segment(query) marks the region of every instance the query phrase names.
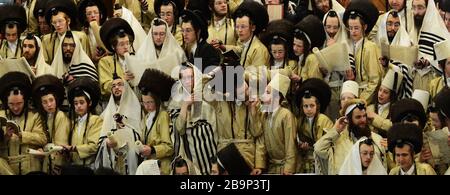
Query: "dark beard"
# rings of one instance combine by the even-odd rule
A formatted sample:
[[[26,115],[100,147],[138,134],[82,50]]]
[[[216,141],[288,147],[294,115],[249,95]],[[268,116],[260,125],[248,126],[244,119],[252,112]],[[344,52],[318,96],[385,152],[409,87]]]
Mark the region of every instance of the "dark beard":
[[[113,93],[113,98],[116,103],[119,103],[121,99],[121,96],[115,96]]]
[[[391,37],[389,35],[388,38],[389,44],[391,44],[395,36],[395,35]]]
[[[69,64],[71,62],[72,56],[69,57],[65,55],[63,55],[63,61],[65,64]]]
[[[155,49],[161,51],[163,45],[158,46],[156,45],[155,44]]]
[[[421,26],[422,28],[423,20],[423,16],[414,16],[414,22],[416,29],[420,30]]]
[[[369,137],[371,136],[371,132],[367,124],[365,127],[366,128],[360,128],[359,126],[352,124],[354,123],[349,123],[349,131],[353,133],[354,136],[358,139],[359,139],[364,136]]]

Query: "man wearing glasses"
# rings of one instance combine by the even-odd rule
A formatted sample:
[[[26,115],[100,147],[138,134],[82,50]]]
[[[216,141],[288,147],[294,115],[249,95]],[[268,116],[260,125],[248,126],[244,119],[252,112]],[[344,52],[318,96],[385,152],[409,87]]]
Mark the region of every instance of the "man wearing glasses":
[[[365,102],[360,99],[354,99],[346,103],[340,112],[342,116],[336,122],[333,128],[325,130],[327,133],[318,140],[314,146],[314,150],[316,157],[316,163],[320,164],[319,170],[320,174],[331,175],[338,174],[345,159],[351,150],[351,148],[356,141],[365,136],[365,137],[373,139],[375,144],[375,153],[383,162],[384,150],[381,150],[382,146],[381,144],[382,138],[381,136],[371,131],[368,124]]]

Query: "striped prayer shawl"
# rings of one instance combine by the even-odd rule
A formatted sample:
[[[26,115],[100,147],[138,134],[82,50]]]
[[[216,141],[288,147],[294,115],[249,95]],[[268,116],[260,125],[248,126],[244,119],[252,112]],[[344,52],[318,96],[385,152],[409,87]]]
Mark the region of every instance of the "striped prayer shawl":
[[[83,77],[89,77],[97,81],[99,80],[98,76],[97,71],[94,66],[89,65],[89,64],[82,63],[80,64],[74,64],[69,67],[69,69],[68,73],[74,77],[76,78]]]
[[[170,123],[169,127],[170,131],[171,140],[173,144],[174,148],[174,155],[175,157],[179,156],[180,150],[180,137],[178,131],[176,130],[174,125],[175,123],[176,118],[178,117],[180,113],[180,109],[172,109],[169,114],[171,123]]]
[[[401,85],[401,89],[398,95],[398,98],[401,99],[406,98],[410,98],[412,95],[414,89],[413,86],[413,79],[412,74],[411,76],[412,71],[408,65],[402,63],[397,61],[393,61],[392,64],[393,64],[400,68],[400,70],[404,77]]]
[[[356,68],[355,59],[353,54],[349,53],[349,59],[351,68],[355,76],[356,76]]]

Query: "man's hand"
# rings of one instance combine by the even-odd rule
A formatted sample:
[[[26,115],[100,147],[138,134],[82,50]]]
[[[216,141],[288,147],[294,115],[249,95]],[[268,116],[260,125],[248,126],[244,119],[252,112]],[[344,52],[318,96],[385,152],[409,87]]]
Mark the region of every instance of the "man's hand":
[[[389,58],[387,56],[383,56],[379,58],[379,62],[382,67],[387,68],[389,64]]]
[[[338,131],[336,132],[341,133],[344,129],[348,123],[348,122],[345,116],[341,117],[336,121],[336,122],[334,126],[334,128]]]
[[[345,71],[346,75],[345,76],[346,80],[353,80],[353,82],[356,78],[356,77],[352,69],[351,68]]]
[[[296,82],[299,82],[301,79],[302,78],[298,75],[294,73],[293,72],[290,79]]]
[[[419,161],[423,163],[431,159],[432,159],[432,154],[429,148],[427,148],[423,147],[420,154]]]
[[[377,115],[375,112],[371,111],[367,111],[367,117],[369,120],[373,120]]]
[[[215,48],[221,50],[223,53],[226,49],[222,42],[216,39],[212,39],[214,40],[211,40],[210,44]]]
[[[151,147],[147,145],[144,145],[141,151],[140,152],[141,156],[146,157],[150,157],[151,155],[151,151],[152,153]]]
[[[117,147],[117,144],[119,144],[115,141],[108,138],[106,140],[106,144],[108,148],[113,148]]]
[[[258,168],[256,168],[252,170],[251,175],[260,175],[262,172],[262,170]]]
[[[298,145],[299,149],[303,151],[308,151],[309,149],[309,143],[307,142],[300,142]]]
[[[139,0],[141,6],[141,10],[145,12],[148,11],[148,4],[146,0]]]
[[[251,115],[254,116],[256,114],[257,110],[257,106],[259,103],[259,98],[258,100],[257,95],[254,95],[250,97],[249,96],[248,105],[249,106]]]
[[[329,39],[328,39],[326,44],[328,45],[326,46],[330,46],[334,44],[335,42],[336,44],[336,40],[332,38],[331,38]]]
[[[129,71],[126,71],[124,75],[124,79],[127,81],[133,80],[135,77],[133,73]]]

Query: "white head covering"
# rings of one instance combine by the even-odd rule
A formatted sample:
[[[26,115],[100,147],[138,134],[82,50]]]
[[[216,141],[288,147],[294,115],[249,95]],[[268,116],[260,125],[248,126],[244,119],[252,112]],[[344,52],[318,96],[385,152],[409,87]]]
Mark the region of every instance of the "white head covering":
[[[347,33],[345,29],[345,25],[342,20],[343,14],[343,12],[339,12],[337,11],[333,8],[324,15],[322,22],[325,27],[326,23],[326,20],[330,12],[331,11],[335,11],[337,16],[340,27],[334,38],[336,41],[336,43],[347,43],[349,40],[347,36]],[[330,39],[328,33],[324,33],[326,34],[326,40]],[[324,47],[326,47],[326,42],[325,40]]]
[[[339,172],[339,175],[362,175],[363,173],[360,154],[360,143],[365,140],[369,138],[366,137],[362,137],[352,146],[351,150],[347,156],[346,157],[343,163]],[[374,155],[374,156],[372,160],[367,169],[367,175],[387,175],[387,172],[382,163],[378,155]],[[376,151],[376,147],[377,147],[375,143],[373,143],[374,148]]]
[[[354,95],[358,98],[359,96],[359,84],[357,82],[350,80],[348,80],[343,83],[340,95],[342,96],[342,94],[348,92]]]
[[[42,47],[42,43],[40,38],[36,36],[33,36],[36,38],[39,49],[39,53],[37,58],[35,66],[36,66],[36,76],[44,75],[45,74],[50,71],[51,66],[46,63],[43,52],[44,50]]]
[[[389,44],[387,32],[386,27],[387,17],[395,10],[390,10],[390,11],[383,15],[379,29],[376,37],[375,42],[380,46],[382,42],[388,45],[396,45],[403,46],[407,47],[412,46],[412,41],[407,32],[405,28],[405,26],[402,22],[400,18],[402,16],[398,15],[398,16],[400,20],[400,27],[394,37],[394,38],[390,44]]]
[[[95,65],[83,49],[79,38],[75,32],[72,33],[72,34],[74,42],[75,42],[75,47],[71,61],[69,65],[69,66],[81,64],[86,64],[86,66],[90,66],[91,70],[95,71],[96,69]],[[68,72],[69,68],[68,66],[64,64],[63,59],[63,55],[62,46],[64,38],[63,37],[58,45],[56,53],[52,63],[49,70],[48,68],[46,74],[52,74],[59,78],[62,78],[64,74]],[[91,75],[91,79],[98,80],[98,77],[92,77]]]
[[[146,34],[140,23],[135,17],[131,11],[124,7],[122,7],[122,13],[121,18],[128,22],[131,27],[133,30],[135,37],[134,35],[134,40],[133,45],[134,49],[136,49],[140,48],[142,43],[145,43],[144,40],[146,36]]]

